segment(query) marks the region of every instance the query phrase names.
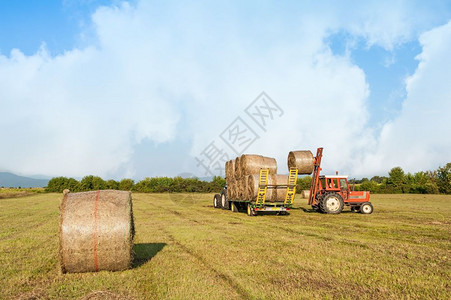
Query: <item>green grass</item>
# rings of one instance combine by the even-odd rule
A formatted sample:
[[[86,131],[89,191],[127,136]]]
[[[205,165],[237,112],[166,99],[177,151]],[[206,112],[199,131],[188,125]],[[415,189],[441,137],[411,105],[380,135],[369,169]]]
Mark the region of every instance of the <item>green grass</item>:
[[[101,299],[122,298],[145,299],[304,299],[317,298],[384,299],[414,298],[446,299],[450,296],[451,210],[451,196],[431,195],[372,195],[375,212],[371,215],[358,214],[347,211],[339,215],[327,215],[310,212],[305,199],[296,199],[295,208],[289,216],[264,215],[250,218],[244,213],[235,213],[212,208],[212,195],[200,194],[133,194],[136,229],[134,268],[126,271],[60,275],[58,267],[58,210],[61,194],[39,194],[21,198],[0,200],[0,299],[79,298]]]
[[[0,199],[13,198],[17,198],[31,195],[39,193],[43,193],[45,192],[45,188],[0,188]]]

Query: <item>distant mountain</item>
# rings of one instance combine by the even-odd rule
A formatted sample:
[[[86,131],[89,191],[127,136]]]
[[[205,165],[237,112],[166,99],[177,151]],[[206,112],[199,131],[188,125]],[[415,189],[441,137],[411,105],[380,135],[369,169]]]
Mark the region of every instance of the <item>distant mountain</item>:
[[[27,177],[20,176],[7,172],[0,172],[0,187],[20,187],[24,188],[35,187],[46,187],[48,183],[49,179],[38,179]]]

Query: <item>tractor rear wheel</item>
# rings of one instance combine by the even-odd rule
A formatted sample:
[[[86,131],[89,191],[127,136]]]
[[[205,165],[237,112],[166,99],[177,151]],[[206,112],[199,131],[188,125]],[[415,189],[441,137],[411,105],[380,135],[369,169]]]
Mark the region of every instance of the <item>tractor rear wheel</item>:
[[[360,208],[360,212],[363,214],[371,214],[373,211],[374,210],[372,204],[369,202],[365,202],[367,203],[363,203]]]
[[[215,194],[214,196],[213,203],[214,208],[221,208],[221,196],[219,194]]]
[[[339,194],[335,193],[329,193],[323,196],[320,202],[320,208],[324,213],[333,214],[338,214],[342,212],[344,206],[344,202],[342,198]]]
[[[230,208],[230,204],[225,194],[223,193],[221,196],[221,205],[222,209],[229,210]]]

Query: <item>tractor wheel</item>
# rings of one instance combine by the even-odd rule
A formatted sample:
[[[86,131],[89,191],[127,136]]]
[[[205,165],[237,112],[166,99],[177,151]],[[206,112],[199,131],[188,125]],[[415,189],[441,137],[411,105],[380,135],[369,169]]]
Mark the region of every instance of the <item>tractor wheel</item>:
[[[314,211],[322,213],[321,206],[319,205],[312,205],[312,208]]]
[[[213,200],[213,204],[214,208],[221,208],[221,196],[219,194],[215,194]]]
[[[221,205],[222,209],[229,210],[230,208],[230,204],[225,194],[223,193],[221,196]]]
[[[255,216],[256,214],[256,213],[251,206],[251,204],[248,204],[247,208],[247,212],[248,216]]]
[[[342,198],[339,194],[335,193],[328,193],[321,199],[320,206],[321,210],[325,213],[332,214],[338,214],[342,212],[344,206],[344,202]]]
[[[230,207],[233,213],[234,212],[238,212],[238,209],[235,203],[236,202],[230,202]]]
[[[363,214],[371,214],[373,211],[373,207],[371,203],[369,202],[365,202],[367,203],[363,203],[360,208],[360,212]]]

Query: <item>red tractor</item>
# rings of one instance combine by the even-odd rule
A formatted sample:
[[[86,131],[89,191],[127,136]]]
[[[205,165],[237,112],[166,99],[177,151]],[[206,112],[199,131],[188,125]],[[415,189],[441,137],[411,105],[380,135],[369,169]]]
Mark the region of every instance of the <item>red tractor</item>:
[[[318,148],[316,157],[314,159],[314,168],[310,190],[309,200],[308,204],[314,209],[321,212],[331,214],[337,214],[341,213],[345,205],[351,207],[351,211],[358,212],[365,214],[371,214],[373,211],[373,206],[369,201],[370,195],[370,191],[351,191],[347,180],[347,176],[333,175],[320,175],[321,167],[320,168],[323,148]]]

